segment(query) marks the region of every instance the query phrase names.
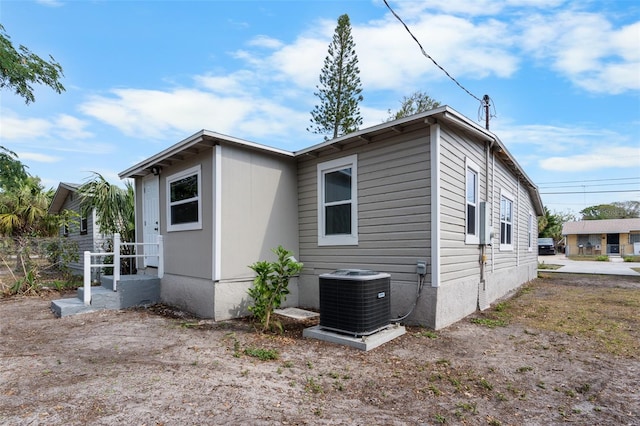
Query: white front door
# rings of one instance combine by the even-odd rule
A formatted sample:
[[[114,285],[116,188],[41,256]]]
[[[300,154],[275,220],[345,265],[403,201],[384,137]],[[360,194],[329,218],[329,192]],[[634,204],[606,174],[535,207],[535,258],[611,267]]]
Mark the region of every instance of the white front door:
[[[151,175],[143,180],[143,243],[157,243],[157,237],[160,233],[159,212],[159,177]],[[144,246],[144,253],[152,256],[145,256],[144,261],[144,266],[149,266],[158,267],[157,246]]]

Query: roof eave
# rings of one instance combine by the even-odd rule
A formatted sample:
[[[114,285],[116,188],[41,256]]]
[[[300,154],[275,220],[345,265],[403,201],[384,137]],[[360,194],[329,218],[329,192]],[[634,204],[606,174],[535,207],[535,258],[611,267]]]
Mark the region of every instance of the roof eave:
[[[282,156],[293,157],[293,153],[289,151],[274,148],[237,138],[206,130],[203,129],[187,138],[119,173],[120,179],[142,177],[151,173],[151,168],[173,158],[177,158],[181,153],[193,147],[198,144],[205,144],[211,146],[222,144],[238,145],[247,148]]]

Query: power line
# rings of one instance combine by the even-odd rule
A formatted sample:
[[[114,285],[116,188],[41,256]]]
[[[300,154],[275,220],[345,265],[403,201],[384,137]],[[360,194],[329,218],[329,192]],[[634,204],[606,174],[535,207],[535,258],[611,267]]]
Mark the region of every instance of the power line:
[[[640,192],[640,188],[639,190],[614,190],[592,191],[577,191],[555,192],[540,192],[541,195],[568,194],[584,194],[607,193],[619,193],[636,192]]]
[[[430,60],[440,69],[455,83],[463,90],[472,97],[477,100],[482,104],[483,100],[473,94],[468,90],[460,83],[453,77],[441,66],[425,51],[418,39],[414,36],[409,28],[390,6],[386,0],[383,1],[387,7],[391,12],[399,21],[405,28],[409,34],[415,41],[418,45],[423,55]]]
[[[560,186],[540,187],[538,188],[545,189],[558,189],[565,188],[588,187],[593,187],[614,186],[635,185],[639,185],[640,183],[640,182],[621,182],[617,183],[605,183],[601,184],[579,185],[566,185]],[[640,191],[640,186],[639,189]]]
[[[615,178],[599,179],[586,180],[572,181],[566,181],[546,182],[538,183],[538,185],[551,184],[577,183],[588,182],[612,181],[625,180],[633,180],[635,179],[640,180],[640,176],[636,177]]]

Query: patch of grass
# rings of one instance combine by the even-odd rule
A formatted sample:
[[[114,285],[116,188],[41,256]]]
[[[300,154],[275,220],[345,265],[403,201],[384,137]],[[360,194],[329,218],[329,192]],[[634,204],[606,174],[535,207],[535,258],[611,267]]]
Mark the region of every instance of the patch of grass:
[[[538,329],[561,333],[579,338],[586,344],[594,346],[599,352],[626,357],[635,357],[640,351],[640,318],[637,313],[640,307],[640,291],[635,288],[620,288],[609,285],[598,286],[599,279],[604,283],[616,279],[605,276],[576,276],[571,280],[576,284],[568,285],[556,285],[566,282],[566,278],[548,274],[545,278],[534,281],[529,292],[519,292],[509,302],[510,321],[522,323],[527,328]],[[579,283],[585,279],[585,286]],[[635,276],[628,279],[635,280]]]
[[[598,256],[599,255],[571,255],[566,257],[569,259],[575,261],[596,261]]]
[[[522,373],[531,371],[534,369],[530,366],[525,366],[521,367],[516,370],[518,373]]]
[[[483,378],[481,378],[478,383],[481,387],[487,390],[491,390],[493,389],[493,385]]]
[[[438,336],[435,331],[429,330],[422,330],[418,332],[417,331],[416,336],[421,337],[425,337],[431,339],[436,339],[439,337]]]
[[[316,394],[323,393],[323,389],[321,385],[322,384],[317,383],[313,377],[308,377],[305,386],[305,390],[312,393]]]
[[[432,392],[434,396],[439,396],[443,393],[442,392],[439,388],[432,384],[431,383],[428,387],[429,391],[431,391]]]
[[[544,262],[538,264],[538,269],[545,270],[556,270],[562,267],[564,265],[550,264],[545,264]]]
[[[503,312],[506,310],[507,306],[507,302],[503,301],[498,303],[494,306],[494,310],[497,312]]]
[[[484,318],[472,318],[470,321],[475,324],[481,325],[485,326],[489,328],[503,327],[507,325],[507,321],[506,321],[502,319]]]
[[[586,383],[585,383],[576,388],[576,391],[582,394],[583,394],[587,393],[590,389],[590,384]]]
[[[436,414],[434,418],[434,421],[439,424],[446,424],[447,422],[446,417],[439,414]]]
[[[249,347],[244,349],[244,354],[246,355],[257,358],[263,361],[273,360],[277,360],[279,358],[279,354],[277,350],[273,349],[253,348]]]
[[[456,404],[456,406],[464,411],[468,412],[472,414],[476,414],[477,412],[477,405],[474,401],[474,403],[460,403]]]

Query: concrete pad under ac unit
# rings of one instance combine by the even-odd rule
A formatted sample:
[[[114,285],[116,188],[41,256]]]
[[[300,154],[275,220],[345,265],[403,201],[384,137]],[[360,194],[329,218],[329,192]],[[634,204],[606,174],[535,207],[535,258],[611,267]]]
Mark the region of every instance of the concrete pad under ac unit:
[[[387,327],[370,335],[357,337],[326,330],[318,326],[311,327],[303,330],[303,337],[309,338],[313,338],[329,342],[348,346],[365,351],[369,351],[406,333],[405,327],[397,324],[392,324]]]

